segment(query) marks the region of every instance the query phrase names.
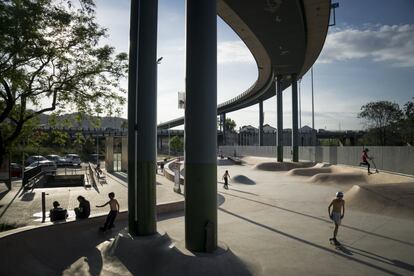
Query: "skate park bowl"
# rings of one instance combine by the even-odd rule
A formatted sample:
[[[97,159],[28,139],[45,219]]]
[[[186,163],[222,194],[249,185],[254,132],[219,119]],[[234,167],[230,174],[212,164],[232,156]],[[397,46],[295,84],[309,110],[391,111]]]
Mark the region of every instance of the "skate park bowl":
[[[289,171],[296,168],[302,168],[311,167],[315,165],[315,163],[311,162],[261,162],[263,163],[258,163],[254,168],[255,170],[268,171]]]

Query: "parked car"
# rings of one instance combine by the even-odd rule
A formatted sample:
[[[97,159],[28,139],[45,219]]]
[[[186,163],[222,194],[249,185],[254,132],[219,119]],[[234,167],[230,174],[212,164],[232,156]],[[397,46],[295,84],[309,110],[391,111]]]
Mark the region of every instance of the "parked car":
[[[47,173],[48,174],[56,174],[57,167],[55,162],[48,160],[43,160],[39,161],[35,161],[25,168],[25,171],[29,170],[38,166],[40,166],[42,171]]]
[[[22,177],[22,166],[20,164],[14,163],[10,163],[10,171],[11,177],[15,177],[20,178]]]
[[[58,155],[53,155],[53,154],[51,155],[47,155],[46,158],[51,161],[55,162],[58,167],[60,166],[71,165],[71,162],[69,162],[64,158]]]
[[[44,157],[39,155],[37,156],[31,156],[26,159],[25,164],[26,165],[32,164],[33,162],[38,161],[46,161],[48,160]]]
[[[81,160],[79,156],[80,155],[74,154],[67,154],[65,157],[65,158],[69,165],[70,164],[74,166],[80,166],[81,164]]]

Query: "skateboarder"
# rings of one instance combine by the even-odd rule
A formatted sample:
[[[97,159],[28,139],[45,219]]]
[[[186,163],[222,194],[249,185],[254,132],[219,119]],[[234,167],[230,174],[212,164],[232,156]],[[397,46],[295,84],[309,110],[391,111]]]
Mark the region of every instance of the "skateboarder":
[[[105,206],[109,204],[110,208],[110,211],[107,216],[105,223],[103,227],[100,227],[100,230],[105,231],[114,227],[114,221],[119,211],[119,205],[118,201],[114,198],[115,196],[116,195],[112,192],[108,194],[108,196],[110,200],[104,204],[102,205],[97,205],[96,207],[100,208]]]
[[[336,198],[332,201],[328,207],[328,212],[329,216],[334,223],[335,224],[335,228],[333,234],[333,238],[330,239],[330,242],[332,242],[336,245],[340,245],[336,238],[337,236],[339,226],[341,223],[341,219],[343,219],[345,211],[345,202],[343,199],[343,193],[341,192],[337,192],[336,194]],[[331,211],[331,207],[333,207],[332,212]]]
[[[222,178],[224,180],[224,184],[223,188],[228,189],[228,178],[230,178],[230,176],[228,172],[228,170],[226,170]]]
[[[360,166],[365,165],[367,166],[368,170],[368,174],[371,174],[370,167],[370,162],[369,164],[368,159],[372,159],[368,156],[369,149],[368,148],[364,148],[366,149],[363,149],[361,157],[362,161],[361,163],[360,161]]]

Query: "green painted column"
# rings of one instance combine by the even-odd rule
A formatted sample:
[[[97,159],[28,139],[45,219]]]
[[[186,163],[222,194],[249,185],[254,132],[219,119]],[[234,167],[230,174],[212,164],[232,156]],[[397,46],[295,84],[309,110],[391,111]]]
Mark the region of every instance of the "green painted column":
[[[283,101],[281,85],[282,77],[281,75],[278,75],[276,79],[276,89],[277,109],[277,161],[279,162],[283,162]]]
[[[128,87],[128,208],[129,230],[130,234],[135,235],[137,234],[135,223],[135,208],[136,202],[135,198],[136,168],[136,110],[137,64],[138,21],[138,0],[131,0],[130,27],[129,64]]]
[[[185,240],[187,249],[198,252],[209,252],[217,248],[217,159],[216,155],[217,141],[216,111],[217,105],[217,13],[215,0],[186,0],[186,7],[186,96],[185,123]]]
[[[131,0],[131,19],[130,48],[131,60],[130,67],[135,66],[130,74],[129,109],[129,149],[130,163],[128,168],[129,206],[129,232],[133,235],[151,235],[156,233],[156,180],[155,176],[156,170],[156,124],[157,102],[157,66],[156,62],[157,56],[157,22],[158,0]],[[132,78],[137,78],[134,86]]]
[[[294,162],[298,162],[299,160],[299,149],[298,145],[299,140],[298,123],[298,93],[297,80],[297,76],[296,74],[292,74],[292,125],[292,161]]]

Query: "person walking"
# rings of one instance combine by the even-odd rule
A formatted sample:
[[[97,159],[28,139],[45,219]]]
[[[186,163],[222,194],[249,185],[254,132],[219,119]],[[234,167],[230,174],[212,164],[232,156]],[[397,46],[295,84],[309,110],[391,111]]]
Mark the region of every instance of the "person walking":
[[[115,198],[115,194],[112,192],[108,194],[108,196],[110,200],[104,204],[102,205],[96,205],[97,208],[106,207],[104,206],[109,205],[110,207],[110,211],[107,216],[105,223],[103,227],[100,227],[100,230],[104,232],[108,229],[110,229],[114,227],[114,222],[117,215],[119,211],[119,204],[117,200]]]
[[[222,178],[224,180],[224,184],[223,188],[228,190],[228,180],[230,177],[228,170],[226,170]]]
[[[341,221],[344,217],[345,211],[345,202],[343,199],[343,192],[337,192],[336,194],[336,198],[332,200],[332,201],[328,207],[328,212],[330,219],[334,222],[335,226],[333,234],[333,237],[329,239],[332,244],[332,241],[335,245],[339,246],[341,245],[337,240],[338,229],[341,223]],[[331,210],[331,206],[332,208],[332,213]]]

